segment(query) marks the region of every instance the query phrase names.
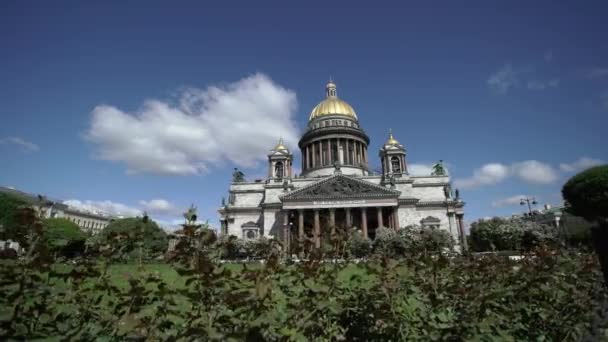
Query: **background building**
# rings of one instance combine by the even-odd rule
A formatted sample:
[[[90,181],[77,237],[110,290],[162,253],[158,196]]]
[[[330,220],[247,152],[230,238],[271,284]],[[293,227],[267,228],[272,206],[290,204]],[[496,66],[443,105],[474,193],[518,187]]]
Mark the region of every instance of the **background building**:
[[[27,202],[45,218],[65,218],[75,223],[84,231],[94,234],[106,227],[113,218],[109,215],[98,214],[76,209],[56,200],[51,200],[44,196],[40,195],[35,195],[23,192],[12,188],[0,187],[0,193],[5,193],[19,198]]]

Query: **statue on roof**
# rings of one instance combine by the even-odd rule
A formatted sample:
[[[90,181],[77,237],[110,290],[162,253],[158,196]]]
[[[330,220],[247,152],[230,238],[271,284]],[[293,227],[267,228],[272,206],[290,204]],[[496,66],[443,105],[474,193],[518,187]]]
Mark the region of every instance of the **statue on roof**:
[[[447,175],[447,172],[444,166],[443,167],[443,162],[444,161],[440,160],[432,166],[432,170],[431,175],[434,176],[443,176]]]
[[[186,221],[186,224],[193,224],[196,222],[197,218],[197,208],[192,204],[190,207],[183,215]]]
[[[389,179],[389,184],[390,182],[391,189],[395,189],[396,185],[396,180],[394,176],[395,175],[391,175]]]
[[[451,186],[450,184],[446,184],[443,189],[444,191],[444,195],[446,199],[450,199],[452,196],[452,191]]]
[[[245,182],[245,180],[244,173],[236,168],[234,168],[234,171],[232,177],[232,182],[234,183]]]
[[[335,167],[334,174],[338,174],[341,173],[341,169],[340,162],[339,160],[335,160],[333,164],[334,164],[334,169]]]

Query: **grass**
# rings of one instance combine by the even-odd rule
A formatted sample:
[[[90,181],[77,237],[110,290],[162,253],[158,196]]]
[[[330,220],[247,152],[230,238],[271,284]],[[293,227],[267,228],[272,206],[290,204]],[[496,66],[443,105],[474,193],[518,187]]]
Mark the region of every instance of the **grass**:
[[[184,278],[178,274],[172,265],[164,263],[154,263],[152,264],[142,264],[143,270],[149,272],[155,272],[170,286],[176,288],[182,288],[186,285]],[[137,277],[139,273],[138,264],[113,264],[108,269],[109,275],[115,285],[121,288],[127,288],[129,277]],[[354,277],[358,277],[363,281],[369,281],[372,276],[366,273],[363,268],[355,264],[348,264],[337,276],[338,282],[348,282]],[[243,268],[242,264],[225,264],[223,265],[232,271],[238,271]],[[249,264],[247,268],[260,267],[262,264]]]
[[[155,264],[143,264],[142,266],[145,271],[152,272],[157,272],[163,281],[164,281],[171,286],[176,288],[180,288],[185,286],[183,279],[170,264],[159,263]],[[128,279],[132,277],[137,277],[139,273],[138,266],[137,264],[114,264],[109,267],[108,271],[110,278],[115,285],[121,288],[126,288],[128,285]]]

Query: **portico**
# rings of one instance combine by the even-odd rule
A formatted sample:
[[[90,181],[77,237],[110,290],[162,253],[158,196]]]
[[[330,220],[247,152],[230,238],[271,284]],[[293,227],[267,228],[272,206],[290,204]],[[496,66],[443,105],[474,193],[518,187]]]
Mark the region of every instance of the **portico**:
[[[366,238],[374,238],[376,228],[383,227],[398,229],[398,199],[400,192],[342,174],[337,169],[334,175],[287,194],[281,198],[282,202],[282,213],[286,227],[297,227],[298,238],[302,239],[307,236],[313,237],[316,247],[321,246],[321,236],[338,228],[350,233],[353,228],[360,229],[362,235]]]

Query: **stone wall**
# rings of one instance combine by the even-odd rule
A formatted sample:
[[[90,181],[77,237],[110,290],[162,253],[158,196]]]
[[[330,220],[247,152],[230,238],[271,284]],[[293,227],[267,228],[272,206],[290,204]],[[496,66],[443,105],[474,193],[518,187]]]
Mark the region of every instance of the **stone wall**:
[[[263,236],[270,237],[271,234],[277,237],[276,227],[280,224],[282,224],[278,218],[279,209],[265,209],[263,213]]]
[[[246,223],[251,222],[258,223],[259,227],[261,228],[263,224],[263,220],[261,216],[261,210],[257,211],[252,210],[252,211],[240,212],[230,215],[234,217],[234,223],[228,223],[228,234],[236,236],[243,239],[243,234],[242,225]]]
[[[234,193],[235,199],[234,204],[231,206],[238,207],[258,207],[261,203],[264,197],[264,192],[250,192],[246,193]]]

